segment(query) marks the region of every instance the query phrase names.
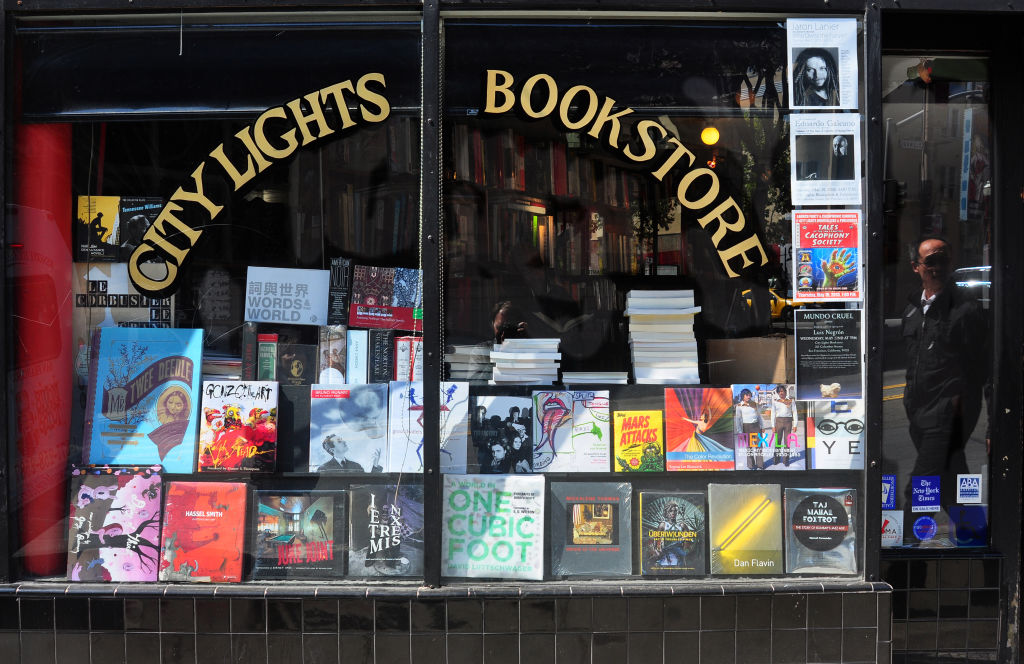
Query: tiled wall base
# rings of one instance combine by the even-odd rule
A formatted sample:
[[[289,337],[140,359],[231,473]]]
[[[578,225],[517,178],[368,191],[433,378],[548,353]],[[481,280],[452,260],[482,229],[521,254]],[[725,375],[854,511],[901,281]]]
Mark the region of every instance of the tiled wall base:
[[[117,593],[64,595],[64,588],[0,587],[0,658],[3,662],[100,664],[145,663],[378,664],[462,663],[509,664],[613,664],[677,662],[714,664],[890,662],[890,591],[881,584],[860,584],[857,590],[827,591],[757,588],[758,592],[723,594],[720,585],[702,589],[720,594],[653,595],[649,587],[630,597],[626,588],[615,595],[580,596],[581,587],[575,585],[572,596],[559,596],[555,588],[533,596],[533,588],[512,589],[514,597],[452,595],[452,587],[437,596],[411,589],[406,596],[345,596],[323,597],[324,587],[290,597],[281,588],[235,587],[230,597],[181,595],[182,587],[168,587],[163,594],[132,595],[122,586]]]

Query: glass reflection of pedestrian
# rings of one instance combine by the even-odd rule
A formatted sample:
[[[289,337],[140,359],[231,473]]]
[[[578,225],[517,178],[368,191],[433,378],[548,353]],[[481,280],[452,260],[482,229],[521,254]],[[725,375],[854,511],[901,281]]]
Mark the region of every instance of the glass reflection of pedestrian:
[[[818,48],[809,48],[803,50],[795,60],[793,74],[793,97],[792,105],[797,107],[838,106],[840,102],[839,87],[835,57],[828,49]]]

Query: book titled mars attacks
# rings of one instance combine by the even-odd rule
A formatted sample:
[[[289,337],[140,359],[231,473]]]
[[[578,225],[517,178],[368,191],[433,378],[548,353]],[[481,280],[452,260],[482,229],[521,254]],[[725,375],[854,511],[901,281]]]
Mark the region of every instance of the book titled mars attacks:
[[[169,482],[166,490],[159,581],[216,582],[237,582],[241,580],[243,559],[247,488],[245,483],[221,482]]]
[[[92,340],[84,433],[83,461],[88,464],[146,465],[161,464],[167,473],[190,473],[194,469],[197,422],[196,407],[200,389],[202,329],[158,329],[109,327],[98,329]]]

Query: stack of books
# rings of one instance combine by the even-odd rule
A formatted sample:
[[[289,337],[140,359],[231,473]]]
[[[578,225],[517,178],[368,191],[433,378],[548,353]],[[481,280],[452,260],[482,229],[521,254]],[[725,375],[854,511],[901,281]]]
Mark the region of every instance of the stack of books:
[[[562,374],[562,382],[566,385],[593,384],[628,384],[628,372],[604,371],[590,371],[572,372],[564,371]]]
[[[629,338],[633,376],[637,384],[699,383],[697,347],[693,329],[694,317],[701,309],[695,305],[693,290],[652,291],[648,290],[632,290],[627,293],[625,314],[629,319]]]
[[[490,360],[494,364],[492,384],[551,384],[557,382],[561,354],[558,350],[560,338],[535,338],[533,339],[509,339],[500,344],[496,344],[490,354]]]
[[[448,345],[444,357],[447,380],[454,381],[486,381],[491,379],[493,367],[490,362],[490,348],[485,345]]]

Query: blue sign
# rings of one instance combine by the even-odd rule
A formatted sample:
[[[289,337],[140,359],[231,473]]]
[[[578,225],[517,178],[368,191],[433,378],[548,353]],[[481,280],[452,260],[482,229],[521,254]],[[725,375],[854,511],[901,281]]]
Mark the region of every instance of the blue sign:
[[[927,516],[921,516],[913,523],[913,533],[918,539],[923,541],[931,539],[935,537],[937,530],[937,523],[934,518]]]
[[[882,509],[889,510],[895,510],[896,479],[896,475],[882,475]]]
[[[940,476],[912,476],[911,480],[912,494],[912,498],[911,511],[915,513],[922,512],[937,512],[941,510],[940,497]]]

